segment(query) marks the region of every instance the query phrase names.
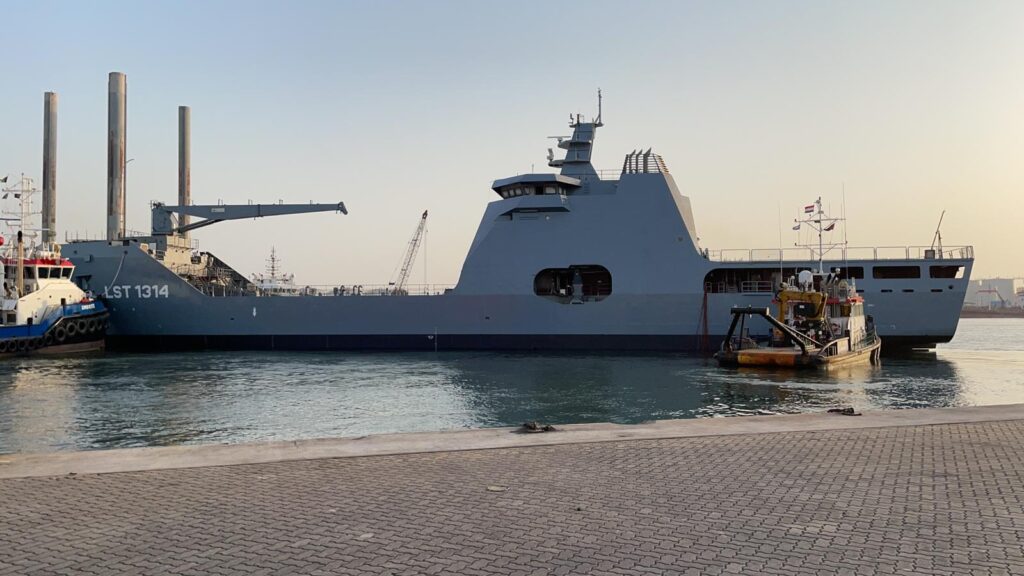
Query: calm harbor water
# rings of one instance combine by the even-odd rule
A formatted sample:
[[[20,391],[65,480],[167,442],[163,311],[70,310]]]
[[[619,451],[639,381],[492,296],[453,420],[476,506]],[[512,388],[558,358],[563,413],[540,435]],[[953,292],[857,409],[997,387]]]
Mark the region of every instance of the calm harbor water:
[[[718,369],[711,360],[676,354],[638,355],[468,353],[201,353],[137,355],[120,354],[58,359],[33,358],[7,361],[0,377],[0,453],[95,449],[138,446],[257,441],[517,425],[528,420],[556,423],[609,421],[628,424],[653,419],[792,413],[849,405],[861,410],[1024,403],[1024,319],[963,319],[955,340],[937,351],[904,358],[885,358],[880,368],[863,367],[827,374]]]

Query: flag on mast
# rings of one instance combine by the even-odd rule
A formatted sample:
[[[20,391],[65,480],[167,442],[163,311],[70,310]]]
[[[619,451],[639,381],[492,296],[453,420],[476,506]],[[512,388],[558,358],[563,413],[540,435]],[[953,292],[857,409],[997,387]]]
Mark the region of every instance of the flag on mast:
[[[835,222],[833,222],[831,223],[822,230],[824,231],[832,231],[835,227]]]
[[[813,203],[812,205],[808,205],[804,207],[804,212],[809,214],[814,212],[815,206]]]
[[[800,224],[799,222],[794,226],[791,228],[795,231],[800,230],[801,225]]]

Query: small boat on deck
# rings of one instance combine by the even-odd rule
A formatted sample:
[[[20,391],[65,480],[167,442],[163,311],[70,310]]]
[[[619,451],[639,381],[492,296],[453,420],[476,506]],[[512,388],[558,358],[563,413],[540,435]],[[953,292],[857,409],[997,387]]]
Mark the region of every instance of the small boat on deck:
[[[881,341],[875,330],[873,319],[864,313],[864,299],[858,294],[853,280],[842,278],[838,269],[832,273],[814,273],[808,270],[801,271],[794,282],[783,283],[773,302],[778,307],[774,316],[768,308],[734,307],[730,310],[733,318],[725,339],[715,357],[721,366],[739,366],[805,368],[824,368],[879,361]],[[772,328],[767,338],[752,337],[745,321],[755,316],[763,319]]]

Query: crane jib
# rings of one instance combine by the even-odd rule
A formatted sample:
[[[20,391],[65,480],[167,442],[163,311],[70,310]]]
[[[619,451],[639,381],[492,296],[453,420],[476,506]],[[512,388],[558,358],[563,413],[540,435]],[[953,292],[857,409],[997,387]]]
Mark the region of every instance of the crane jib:
[[[331,204],[256,204],[234,205],[221,204],[215,205],[203,205],[171,206],[160,203],[154,203],[152,209],[152,235],[165,235],[180,234],[222,221],[263,217],[321,212],[339,212],[347,215],[348,211],[343,202]],[[171,215],[188,216],[205,219],[179,227]]]

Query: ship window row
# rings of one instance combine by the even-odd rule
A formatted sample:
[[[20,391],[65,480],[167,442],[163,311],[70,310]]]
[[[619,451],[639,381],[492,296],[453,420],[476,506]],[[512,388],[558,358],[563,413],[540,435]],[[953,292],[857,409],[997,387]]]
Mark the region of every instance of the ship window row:
[[[877,265],[872,267],[871,271],[873,279],[917,279],[922,277],[922,271],[920,266],[908,265]],[[963,277],[963,265],[933,265],[928,267],[929,277],[934,278],[950,279]],[[840,278],[848,278],[861,279],[865,278],[865,269],[861,266],[852,266],[840,271]]]
[[[808,267],[793,267],[775,268],[722,268],[714,269],[707,273],[704,280],[704,291],[711,293],[770,293],[776,290],[781,281],[795,276]],[[908,265],[877,265],[870,268],[871,278],[883,280],[908,279],[918,279],[922,277],[922,270],[920,266]],[[929,278],[941,279],[962,278],[964,266],[960,265],[934,265],[928,267]],[[851,266],[845,268],[841,268],[838,275],[839,279],[864,279],[866,270],[864,266]]]
[[[24,279],[35,279],[38,273],[38,278],[43,279],[70,278],[73,270],[71,266],[63,266],[59,267],[55,266],[24,266]],[[7,265],[5,271],[6,278],[13,279],[16,277],[16,266]]]
[[[565,194],[564,187],[552,185],[524,185],[505,188],[500,189],[499,194],[504,198],[509,198],[527,195],[540,195],[547,194],[551,195],[558,194]]]

